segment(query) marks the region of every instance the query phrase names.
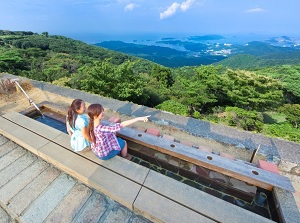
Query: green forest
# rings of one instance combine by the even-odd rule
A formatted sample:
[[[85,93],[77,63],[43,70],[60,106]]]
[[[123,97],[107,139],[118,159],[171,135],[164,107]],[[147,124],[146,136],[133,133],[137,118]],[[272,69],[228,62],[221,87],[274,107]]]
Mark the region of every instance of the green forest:
[[[257,132],[272,137],[276,137],[300,143],[300,132],[299,128],[300,114],[300,64],[276,64],[276,60],[270,66],[260,65],[254,57],[247,55],[240,56],[236,62],[232,61],[224,64],[217,64],[175,68],[168,68],[144,59],[131,56],[58,35],[49,35],[47,31],[39,34],[33,32],[0,30],[0,73],[8,73],[96,94],[103,96],[131,102],[171,112],[180,115],[236,127],[244,130]],[[246,64],[256,62],[255,68]]]

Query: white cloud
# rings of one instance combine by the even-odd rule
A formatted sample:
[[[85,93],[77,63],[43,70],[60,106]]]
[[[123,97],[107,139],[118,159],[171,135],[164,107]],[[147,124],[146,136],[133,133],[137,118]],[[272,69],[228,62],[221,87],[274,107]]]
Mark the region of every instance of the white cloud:
[[[132,11],[135,7],[136,9],[137,5],[133,3],[131,3],[127,5],[126,6],[124,9],[124,11]]]
[[[184,11],[188,10],[191,6],[194,1],[195,0],[188,0],[184,2],[181,4],[181,10]]]
[[[180,4],[176,2],[175,2],[164,11],[165,12],[160,13],[160,19],[164,19],[174,15],[177,12],[178,8],[182,8],[180,9],[184,12],[189,9],[195,0],[187,0],[185,1]]]
[[[255,9],[250,9],[245,12],[250,13],[258,13],[266,11],[267,10],[265,10],[261,8],[253,8]]]
[[[180,4],[176,2],[175,2],[169,7],[168,8],[168,9],[162,13],[160,13],[160,19],[164,19],[171,16],[175,14],[177,10],[180,6]]]

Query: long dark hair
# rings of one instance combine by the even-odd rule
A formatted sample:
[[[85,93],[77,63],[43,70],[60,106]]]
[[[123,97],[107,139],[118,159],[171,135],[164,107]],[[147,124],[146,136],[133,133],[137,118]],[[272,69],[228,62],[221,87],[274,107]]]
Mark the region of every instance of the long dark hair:
[[[104,110],[103,106],[100,104],[92,104],[88,107],[87,111],[89,118],[88,131],[91,137],[93,143],[96,143],[96,140],[94,132],[94,118],[95,116],[99,116]]]
[[[80,99],[74,99],[72,103],[68,110],[68,121],[71,127],[71,128],[75,127],[75,122],[77,118],[78,114],[76,111],[77,110],[79,110],[81,106],[84,101]]]

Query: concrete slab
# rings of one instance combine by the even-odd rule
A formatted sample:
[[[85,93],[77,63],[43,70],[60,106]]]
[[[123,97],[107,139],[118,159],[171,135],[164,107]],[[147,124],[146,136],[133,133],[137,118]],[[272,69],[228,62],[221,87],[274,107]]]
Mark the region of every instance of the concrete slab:
[[[7,204],[8,204],[11,199],[19,192],[25,187],[50,165],[47,164],[47,163],[41,160],[37,160],[30,166],[23,171],[15,177],[2,187],[0,189],[0,199],[2,203]]]
[[[49,167],[36,178],[14,197],[10,200],[10,202],[8,206],[8,209],[16,216],[20,216],[23,211],[45,190],[56,178],[60,173],[61,172],[56,169],[57,168]]]
[[[80,180],[86,184],[107,195],[116,201],[131,209],[133,202],[137,195],[141,187],[140,185],[130,180],[99,165],[89,161],[89,160],[58,145],[53,143],[50,143],[45,146],[39,150],[39,154],[42,158],[51,163],[72,176]]]
[[[10,217],[0,206],[0,223],[10,223],[11,221]]]
[[[44,223],[49,222],[73,222],[73,221],[77,214],[85,203],[92,193],[92,190],[86,186],[80,183],[77,183],[69,192],[54,210],[50,214],[44,222]]]
[[[195,223],[199,222],[204,223],[209,223],[216,222],[206,217],[171,200],[167,198],[144,187],[143,187],[134,203],[134,210],[151,220],[155,222],[162,222],[183,223],[181,222],[190,223]]]
[[[72,150],[70,141],[70,137],[69,135],[62,132],[57,136],[57,137],[52,140],[54,142],[70,150],[71,152]]]
[[[70,177],[63,173],[59,177],[54,180],[52,184],[48,187],[46,191],[35,200],[21,216],[20,219],[23,222],[27,222],[38,223],[43,222],[46,218],[55,208],[59,203],[66,195],[76,183],[74,179]]]
[[[49,139],[53,139],[57,137],[60,133],[61,135],[61,131],[55,129],[49,126],[34,120],[34,119],[31,118],[16,112],[11,112],[4,115],[2,116],[5,118],[10,121],[31,131],[37,133],[37,134]]]
[[[131,219],[131,223],[151,223],[150,220],[147,219],[143,217],[139,216],[133,216]]]
[[[11,141],[9,141],[5,143],[0,146],[0,158],[8,153],[17,147],[18,147],[18,144],[15,143]]]
[[[0,171],[0,180],[1,178],[0,184],[0,188],[13,178],[29,166],[38,158],[29,153],[27,153],[19,159],[14,162],[10,165]]]
[[[7,138],[1,135],[0,136],[0,146],[1,146],[10,140],[7,139]]]
[[[277,207],[277,211],[281,214],[279,214],[281,217],[280,221],[286,223],[300,222],[300,213],[298,208],[297,207],[292,193],[281,189],[279,188],[274,188],[273,192],[275,203],[275,207]]]
[[[1,158],[0,169],[1,170],[3,169],[21,157],[27,153],[28,152],[24,149],[20,147],[17,147],[17,148],[8,153],[4,156]]]
[[[37,154],[37,150],[41,147],[48,143],[49,141],[34,133],[21,127],[2,117],[0,117],[0,134],[1,134],[10,139],[19,145],[25,148],[31,152],[35,154]]]
[[[282,160],[287,161],[294,163],[300,163],[300,144],[279,139],[273,138],[272,140],[277,148],[279,153]]]
[[[108,204],[104,196],[99,193],[95,191],[94,192],[90,198],[88,200],[86,204],[82,209],[77,218],[74,222],[77,223],[94,222],[98,222],[101,217],[105,212],[108,206]]]
[[[108,214],[103,222],[104,223],[122,222],[128,222],[131,216],[132,216],[132,212],[127,209],[123,207],[118,206],[114,206],[116,207],[112,208]]]
[[[244,222],[261,223],[274,222],[270,220],[260,216],[220,199],[201,191],[182,183],[151,170],[144,184],[144,187],[163,195],[173,201],[185,207],[191,208],[192,210],[217,222],[228,223],[237,223]]]
[[[109,160],[104,161],[99,159],[92,151],[87,151],[89,152],[82,152],[79,154],[98,164],[116,173],[120,174],[120,175],[129,179],[139,184],[143,184],[149,171],[149,169],[133,162],[131,162],[119,156],[117,156]]]

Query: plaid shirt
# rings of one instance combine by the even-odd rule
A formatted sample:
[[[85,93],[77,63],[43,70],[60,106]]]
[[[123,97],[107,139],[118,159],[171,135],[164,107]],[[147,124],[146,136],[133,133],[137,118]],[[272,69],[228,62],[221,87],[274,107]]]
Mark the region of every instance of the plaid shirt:
[[[112,150],[116,150],[120,151],[121,149],[118,143],[117,136],[116,138],[115,132],[119,131],[121,128],[121,123],[117,123],[113,125],[103,125],[101,124],[94,128],[94,132],[96,140],[96,145],[95,143],[91,143],[91,147],[93,151],[97,156],[102,157],[107,156]]]

